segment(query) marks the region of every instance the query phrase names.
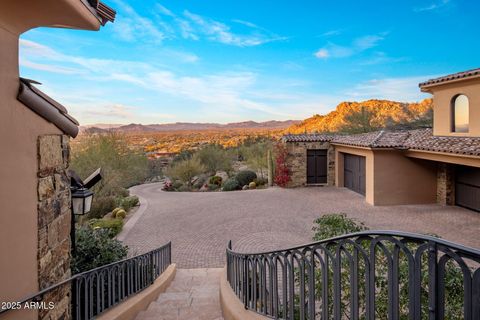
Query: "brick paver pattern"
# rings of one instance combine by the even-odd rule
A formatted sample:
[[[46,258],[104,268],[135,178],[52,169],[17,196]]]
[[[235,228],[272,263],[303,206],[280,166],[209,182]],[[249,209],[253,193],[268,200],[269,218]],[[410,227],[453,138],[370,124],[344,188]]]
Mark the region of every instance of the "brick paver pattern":
[[[214,268],[223,267],[225,263],[225,249],[229,240],[233,241],[233,248],[238,251],[253,252],[285,248],[311,242],[313,221],[324,214],[344,212],[349,216],[365,223],[370,229],[385,230],[397,230],[428,234],[436,234],[445,239],[480,249],[480,214],[460,207],[444,207],[435,204],[429,205],[388,206],[375,207],[367,204],[362,196],[344,188],[326,187],[315,187],[292,189],[271,188],[262,190],[254,190],[231,192],[161,192],[162,183],[137,186],[131,189],[132,193],[140,196],[142,204],[136,215],[120,235],[119,239],[129,246],[131,255],[145,252],[172,241],[172,259],[179,268]]]

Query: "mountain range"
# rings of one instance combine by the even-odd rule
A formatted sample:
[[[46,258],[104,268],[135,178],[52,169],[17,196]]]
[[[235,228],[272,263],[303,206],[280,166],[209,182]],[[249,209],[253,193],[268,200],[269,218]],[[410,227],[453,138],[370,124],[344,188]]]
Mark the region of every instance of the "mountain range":
[[[215,130],[244,129],[285,129],[302,122],[298,120],[293,120],[279,121],[274,120],[270,121],[262,122],[249,121],[223,124],[215,123],[195,123],[181,122],[165,124],[150,124],[146,125],[133,123],[125,125],[117,124],[97,124],[82,126],[80,128],[81,133],[101,133],[109,131],[122,132],[128,133],[129,132],[161,132],[184,131]]]

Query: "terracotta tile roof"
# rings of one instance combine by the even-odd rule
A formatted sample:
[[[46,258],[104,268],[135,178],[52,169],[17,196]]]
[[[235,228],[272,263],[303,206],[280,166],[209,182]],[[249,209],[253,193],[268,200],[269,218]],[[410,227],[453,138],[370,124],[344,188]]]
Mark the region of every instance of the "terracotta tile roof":
[[[104,25],[108,22],[114,22],[116,15],[116,11],[102,2],[98,0],[82,0],[85,4],[88,3],[88,5],[93,9],[89,9],[97,15],[100,20],[102,25]]]
[[[474,69],[456,73],[428,80],[419,84],[420,88],[446,82],[463,79],[475,77],[480,77],[480,68],[476,68],[478,69]]]
[[[430,151],[456,154],[480,156],[480,137],[464,137],[442,136],[433,136],[433,133],[431,129],[424,129],[420,130],[413,130],[409,131],[409,138],[404,142],[405,147],[409,149]]]
[[[434,136],[432,129],[399,130],[395,131],[389,130],[385,130],[359,134],[345,135],[306,134],[296,135],[288,135],[283,138],[285,142],[329,142],[335,144],[371,148],[389,148],[407,150],[418,150],[458,154],[467,155],[480,156],[480,137]]]
[[[331,142],[334,137],[334,135],[330,134],[290,134],[283,136],[283,141],[286,142]]]

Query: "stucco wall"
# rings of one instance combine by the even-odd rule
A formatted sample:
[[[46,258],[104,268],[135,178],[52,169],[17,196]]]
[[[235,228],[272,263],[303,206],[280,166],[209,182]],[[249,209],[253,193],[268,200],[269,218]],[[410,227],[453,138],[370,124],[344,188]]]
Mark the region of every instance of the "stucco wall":
[[[328,168],[327,177],[327,185],[331,186],[335,185],[335,154],[333,146],[331,146],[329,142],[286,142],[285,144],[288,152],[287,161],[291,175],[291,180],[288,185],[288,187],[301,187],[307,185],[307,150],[328,150],[327,155],[327,164]]]
[[[389,205],[420,204],[435,203],[437,190],[437,166],[435,162],[405,157],[402,151],[386,150],[381,151],[374,151],[374,205]]]
[[[436,87],[430,89],[434,95],[434,135],[467,136],[480,136],[480,79],[467,80],[443,85]],[[452,98],[459,94],[463,94],[467,96],[469,100],[469,133],[457,133],[451,132],[452,122],[452,117],[451,104]]]
[[[335,161],[336,165],[335,172],[335,179],[337,187],[344,187],[344,153],[352,154],[366,157],[365,166],[366,166],[365,170],[366,178],[365,198],[368,204],[374,204],[374,162],[373,153],[370,149],[335,145]]]
[[[0,201],[2,208],[0,215],[0,251],[2,255],[0,266],[0,301],[14,301],[38,290],[37,265],[37,139],[39,135],[48,134],[61,134],[60,130],[53,125],[42,119],[16,100],[19,86],[18,73],[18,40],[17,36],[0,27],[0,144],[1,156],[0,177]],[[23,314],[18,312],[14,312],[1,319],[23,319],[36,318],[36,313]]]

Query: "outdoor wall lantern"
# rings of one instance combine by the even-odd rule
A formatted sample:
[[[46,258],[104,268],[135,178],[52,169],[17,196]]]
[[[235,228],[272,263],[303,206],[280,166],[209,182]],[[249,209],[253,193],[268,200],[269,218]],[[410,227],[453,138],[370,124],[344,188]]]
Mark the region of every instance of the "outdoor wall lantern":
[[[98,168],[87,178],[83,182],[81,179],[73,170],[69,170],[71,195],[71,209],[72,213],[71,218],[71,245],[72,253],[75,253],[75,215],[84,215],[88,213],[91,209],[94,193],[88,189],[91,188],[102,179],[101,168]]]

